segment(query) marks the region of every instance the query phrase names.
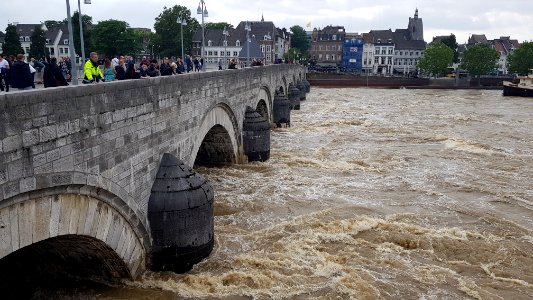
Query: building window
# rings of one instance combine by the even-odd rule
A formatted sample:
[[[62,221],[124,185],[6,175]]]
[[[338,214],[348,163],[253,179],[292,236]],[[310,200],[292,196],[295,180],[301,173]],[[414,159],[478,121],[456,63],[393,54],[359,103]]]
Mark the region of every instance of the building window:
[[[68,52],[69,48],[65,48],[64,51],[65,54],[68,54],[69,52],[69,50]]]
[[[265,45],[261,44],[263,45],[260,45],[261,52],[264,53],[265,51]]]
[[[336,40],[337,38],[337,36],[336,35],[332,35],[332,40]]]
[[[214,56],[218,56],[218,51],[214,51]],[[222,52],[221,53],[222,55]]]
[[[234,51],[233,54],[234,57],[237,57],[238,56],[238,52],[236,51]]]
[[[389,48],[389,55],[392,55],[393,53],[393,48],[391,48],[393,47]]]
[[[379,64],[379,59],[377,56],[375,59],[375,63],[378,64]]]
[[[212,51],[208,51],[208,56],[212,56],[213,54],[213,52]]]
[[[50,39],[46,39],[46,43],[49,44],[50,44]]]
[[[30,41],[30,37],[29,36],[25,36],[27,37],[24,37],[24,41],[29,42]]]
[[[322,54],[319,54],[319,60],[322,60],[323,56]]]
[[[375,54],[379,54],[380,50],[380,49],[378,46],[375,50]]]
[[[319,47],[319,51],[322,51],[323,50],[322,45],[319,45],[318,49]]]
[[[267,52],[271,52],[272,48],[271,45],[266,45],[266,50]]]
[[[30,48],[29,47],[25,47],[25,53],[28,54],[29,54],[30,50]]]
[[[386,53],[386,48],[383,48],[381,52],[382,55],[385,55]]]
[[[24,37],[20,36],[19,39],[22,43],[24,41]]]
[[[226,56],[231,56],[231,51],[227,51],[226,54]]]
[[[271,55],[269,54],[266,55],[266,60],[269,61],[271,61]]]
[[[241,44],[240,40],[237,40],[236,42],[236,46],[239,47],[241,46]]]
[[[63,41],[65,45],[68,45],[69,44],[69,40],[68,39],[64,39],[64,41]]]
[[[63,53],[63,48],[59,48],[59,54],[63,54],[64,52]]]
[[[54,48],[49,48],[49,51],[50,55],[55,55],[55,53]]]

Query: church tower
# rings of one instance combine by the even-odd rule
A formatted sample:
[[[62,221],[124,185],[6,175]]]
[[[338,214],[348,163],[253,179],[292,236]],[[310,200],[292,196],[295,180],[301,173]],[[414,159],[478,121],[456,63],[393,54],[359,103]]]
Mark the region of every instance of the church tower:
[[[422,19],[418,17],[418,9],[416,9],[415,12],[414,18],[409,18],[409,22],[408,29],[411,35],[412,40],[424,40],[423,33],[423,23]]]

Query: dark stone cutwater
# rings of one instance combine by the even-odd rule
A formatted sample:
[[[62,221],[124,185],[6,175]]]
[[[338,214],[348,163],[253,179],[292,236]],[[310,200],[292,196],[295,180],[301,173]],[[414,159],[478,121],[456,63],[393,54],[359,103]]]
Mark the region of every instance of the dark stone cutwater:
[[[212,182],[215,190],[215,245],[211,256],[185,274],[178,275],[171,272],[148,272],[139,280],[109,287],[78,287],[74,289],[47,290],[38,294],[63,298],[144,299],[439,299],[530,299],[533,291],[533,100],[501,96],[501,91],[478,91],[342,89],[318,89],[314,88],[302,104],[300,111],[292,111],[290,128],[273,129],[270,161],[216,168],[201,167],[196,170]]]

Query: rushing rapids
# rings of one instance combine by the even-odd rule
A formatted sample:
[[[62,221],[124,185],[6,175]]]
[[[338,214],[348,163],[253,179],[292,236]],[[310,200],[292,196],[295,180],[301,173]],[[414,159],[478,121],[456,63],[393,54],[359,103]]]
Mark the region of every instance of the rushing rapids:
[[[109,287],[81,287],[74,292],[64,289],[39,291],[40,295],[141,299],[206,298],[211,299],[528,299],[533,293],[533,102],[525,99],[502,97],[500,91],[380,90],[373,89],[313,89],[299,111],[292,111],[291,128],[273,129],[270,161],[218,168],[200,168],[196,170],[212,182],[215,190],[215,247],[210,257],[185,274],[177,275],[170,272],[146,273],[140,280]]]

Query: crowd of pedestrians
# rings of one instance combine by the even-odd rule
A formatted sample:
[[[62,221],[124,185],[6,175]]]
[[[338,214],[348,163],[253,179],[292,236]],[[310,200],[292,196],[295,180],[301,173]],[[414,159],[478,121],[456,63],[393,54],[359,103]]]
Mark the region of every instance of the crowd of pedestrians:
[[[92,52],[83,67],[83,84],[88,84],[121,80],[137,79],[184,74],[191,72],[200,72],[206,67],[203,57],[192,57],[187,54],[183,60],[180,56],[172,62],[168,57],[164,57],[160,63],[154,59],[149,59],[144,55],[137,65],[132,56],[122,56],[101,60],[96,52]],[[10,88],[25,90],[35,88],[35,83],[43,84],[45,88],[69,85],[72,64],[68,58],[62,58],[59,62],[55,57],[47,61],[43,58],[39,60],[32,58],[29,63],[25,61],[23,54],[5,57],[0,53],[0,90],[8,92]],[[227,69],[237,69],[237,66],[245,67],[245,63],[232,58],[227,65]],[[254,59],[250,66],[263,66],[263,61]],[[218,70],[223,70],[223,63],[218,61]]]
[[[9,92],[10,88],[21,90],[35,89],[35,84],[42,84],[46,87],[53,87],[67,85],[70,78],[71,65],[68,58],[62,58],[58,65],[57,58],[51,58],[48,62],[42,57],[39,61],[31,57],[30,62],[26,62],[23,54],[19,54],[15,57],[14,55],[6,56],[0,54],[0,91]]]

